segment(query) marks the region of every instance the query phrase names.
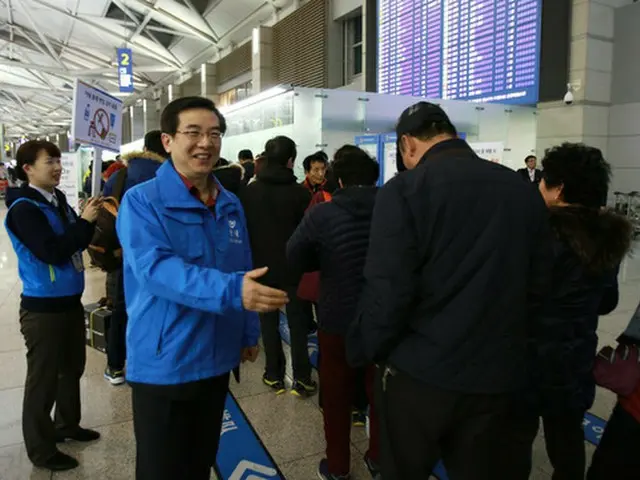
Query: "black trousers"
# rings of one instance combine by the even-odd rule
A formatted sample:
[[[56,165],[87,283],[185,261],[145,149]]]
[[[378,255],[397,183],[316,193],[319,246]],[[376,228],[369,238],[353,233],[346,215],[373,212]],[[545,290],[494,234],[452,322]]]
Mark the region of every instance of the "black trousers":
[[[584,411],[568,411],[552,415],[546,415],[542,416],[546,449],[549,458],[554,470],[551,480],[584,480],[586,458],[585,449],[583,423]],[[532,448],[540,426],[540,416],[536,414],[526,414],[522,412],[512,415],[508,434],[504,438],[505,442],[506,461],[505,468],[510,473],[504,477],[515,480],[527,480],[532,470]]]
[[[311,379],[311,367],[308,350],[309,321],[302,302],[297,296],[295,287],[287,289],[289,296],[289,303],[286,311],[290,334],[290,342],[293,372],[294,379],[303,381]],[[265,373],[270,380],[283,380],[286,372],[286,361],[279,329],[280,311],[260,315],[263,342],[266,359]]]
[[[381,454],[382,476],[385,480],[405,480],[428,479],[438,460],[443,459],[450,480],[488,480],[495,477],[495,462],[501,454],[498,443],[508,411],[510,395],[491,395],[469,394],[446,391],[415,380],[399,372],[392,375],[381,373],[387,380],[378,381],[378,397],[383,401],[380,405],[381,415],[380,422],[381,436],[385,439],[381,442],[382,450]]]
[[[31,312],[21,309],[20,316],[21,332],[24,337],[27,350],[27,375],[24,393],[22,422],[23,432],[27,453],[32,462],[37,465],[47,461],[56,451],[56,430],[69,432],[79,427],[81,417],[80,380],[84,372],[86,360],[86,338],[83,307],[79,303],[76,308],[66,312],[49,314]],[[54,421],[51,417],[51,411],[55,403]]]
[[[607,424],[605,431],[593,456],[592,463],[587,475],[587,480],[635,480],[640,478],[640,457],[638,449],[640,445],[640,423],[619,404],[615,408]]]
[[[123,274],[123,270],[118,270],[107,274],[107,295],[111,300],[113,304],[113,309],[107,333],[107,363],[110,368],[114,370],[123,370],[125,366],[126,354],[126,341],[127,315],[124,291]]]
[[[164,386],[132,383],[132,397],[134,429],[136,441],[136,480],[209,480],[216,458],[219,445],[225,401],[228,391],[229,373],[218,377],[186,384]]]

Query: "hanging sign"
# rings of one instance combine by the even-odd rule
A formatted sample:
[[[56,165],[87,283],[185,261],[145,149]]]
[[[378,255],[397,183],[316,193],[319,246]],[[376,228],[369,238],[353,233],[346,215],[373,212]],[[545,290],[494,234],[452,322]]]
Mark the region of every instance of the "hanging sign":
[[[112,151],[119,152],[121,143],[122,125],[122,101],[103,91],[76,79],[76,84],[74,92],[74,105],[72,121],[72,137],[75,142],[89,144],[95,147],[103,148]]]
[[[118,80],[120,92],[127,93],[134,93],[133,76],[132,50],[128,48],[117,48],[118,68]]]

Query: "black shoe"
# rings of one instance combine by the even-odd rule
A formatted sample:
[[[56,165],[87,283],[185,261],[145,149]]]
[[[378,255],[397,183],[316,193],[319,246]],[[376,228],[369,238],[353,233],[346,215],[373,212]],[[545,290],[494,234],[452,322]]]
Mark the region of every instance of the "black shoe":
[[[298,380],[294,381],[292,388],[291,393],[292,394],[299,397],[306,397],[311,396],[317,393],[318,386],[316,382],[310,379],[304,381]]]
[[[104,378],[108,381],[115,386],[124,384],[126,380],[124,372],[122,369],[114,369],[110,367],[106,367],[104,374]]]
[[[54,471],[64,471],[71,470],[79,466],[79,462],[74,458],[59,451],[58,450],[55,454],[46,461],[41,464],[35,464],[37,467]]]
[[[352,415],[352,422],[353,426],[358,427],[365,427],[366,425],[367,419],[367,415],[366,411],[353,410]]]
[[[275,391],[276,394],[279,395],[285,392],[286,392],[286,387],[283,381],[281,380],[275,380],[269,379],[266,373],[263,377],[263,383]]]
[[[56,432],[56,443],[62,443],[68,440],[73,440],[79,442],[89,442],[97,440],[100,438],[100,433],[96,431],[82,428],[78,427],[76,430],[65,432],[60,431]]]
[[[322,459],[319,464],[317,472],[318,477],[322,480],[350,480],[350,474],[342,475],[336,475],[329,472],[327,459]]]
[[[368,455],[364,455],[364,460],[365,464],[371,475],[374,480],[380,480],[381,478],[379,465],[372,460]]]

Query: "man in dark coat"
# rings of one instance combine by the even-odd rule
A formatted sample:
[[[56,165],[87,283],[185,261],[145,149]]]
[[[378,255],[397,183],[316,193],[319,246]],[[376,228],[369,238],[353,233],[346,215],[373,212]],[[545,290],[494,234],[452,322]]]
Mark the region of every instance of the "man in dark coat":
[[[301,275],[288,266],[286,258],[286,244],[302,219],[311,199],[309,191],[298,183],[293,171],[293,164],[297,155],[295,143],[287,137],[279,136],[267,142],[265,149],[267,165],[258,172],[257,179],[239,193],[245,212],[253,255],[254,264],[268,267],[270,271],[260,280],[267,285],[288,291],[290,301],[287,307],[287,319],[289,324],[294,382],[291,393],[302,397],[315,393],[318,387],[311,377],[311,367],[307,347],[308,319],[296,294]],[[263,382],[279,394],[286,391],[284,381],[286,363],[279,329],[280,319],[279,311],[261,315],[262,336],[266,358],[266,366]]]
[[[525,159],[526,168],[520,169],[519,168],[518,172],[526,182],[537,188],[542,178],[542,172],[537,168],[537,158],[533,155],[528,155]]]
[[[364,274],[365,283],[356,322],[350,336],[351,361],[356,363],[358,355],[381,365],[380,415],[388,447],[382,456],[382,477],[408,480],[428,478],[440,457],[452,478],[480,480],[493,478],[500,452],[497,446],[510,405],[511,396],[524,376],[528,318],[533,308],[541,302],[550,269],[548,262],[550,241],[546,210],[540,194],[527,187],[513,170],[479,158],[464,140],[458,139],[456,129],[444,111],[436,105],[421,101],[403,112],[396,127],[399,161],[408,171],[400,173],[379,190],[373,217],[369,251]]]

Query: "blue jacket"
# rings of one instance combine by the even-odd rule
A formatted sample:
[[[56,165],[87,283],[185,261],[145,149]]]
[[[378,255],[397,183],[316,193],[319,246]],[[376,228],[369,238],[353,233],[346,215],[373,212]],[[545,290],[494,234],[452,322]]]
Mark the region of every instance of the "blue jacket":
[[[39,209],[45,216],[54,234],[60,238],[64,235],[66,227],[57,208],[43,200],[38,201],[25,195],[12,201],[5,225],[19,262],[19,275],[23,283],[23,293],[24,297],[41,298],[48,298],[71,297],[81,295],[84,290],[84,272],[75,267],[70,256],[61,263],[46,263],[35,255],[15,233],[9,225],[8,220],[13,209],[25,202]],[[76,215],[66,203],[62,206],[66,212],[66,224],[75,224],[77,220]],[[81,248],[76,253],[81,263]]]
[[[133,382],[163,385],[187,383],[228,373],[239,364],[242,347],[256,346],[260,332],[258,316],[242,309],[242,286],[244,273],[253,268],[244,213],[238,199],[220,186],[214,214],[189,192],[171,162],[166,162],[158,171],[155,179],[132,188],[125,196],[118,215],[117,230],[124,254],[124,280],[129,320],[127,330],[127,378]]]
[[[151,151],[136,151],[122,156],[122,160],[127,166],[127,178],[125,184],[124,193],[136,185],[143,183],[154,178],[158,169],[166,159],[163,157]],[[118,174],[117,170],[105,184],[103,194],[105,197],[112,196]]]

